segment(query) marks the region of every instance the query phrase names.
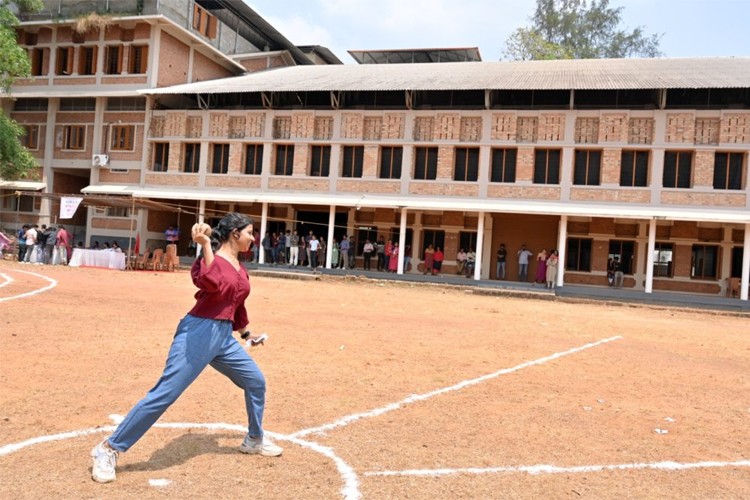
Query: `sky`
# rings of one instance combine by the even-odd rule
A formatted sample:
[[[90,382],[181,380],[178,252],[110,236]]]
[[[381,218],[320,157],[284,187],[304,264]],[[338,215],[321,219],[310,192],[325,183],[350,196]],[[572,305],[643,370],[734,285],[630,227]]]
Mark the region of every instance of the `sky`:
[[[244,0],[295,45],[321,45],[331,49],[345,64],[356,64],[346,50],[416,48],[478,47],[483,60],[496,61],[502,58],[505,41],[516,28],[527,26],[536,4],[535,0]],[[621,28],[643,27],[646,35],[662,34],[660,48],[666,57],[750,56],[750,31],[747,26],[750,15],[750,0],[610,0],[610,7],[623,7]]]

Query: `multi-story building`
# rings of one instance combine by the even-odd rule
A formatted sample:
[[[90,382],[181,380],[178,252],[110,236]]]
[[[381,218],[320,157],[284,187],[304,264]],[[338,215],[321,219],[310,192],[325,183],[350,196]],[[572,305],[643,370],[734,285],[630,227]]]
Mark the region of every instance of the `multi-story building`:
[[[321,47],[296,47],[242,1],[162,0],[45,0],[41,12],[19,12],[18,42],[28,50],[32,77],[16,81],[10,98],[2,98],[3,109],[25,128],[25,145],[39,161],[38,181],[10,181],[0,179],[0,227],[10,229],[27,222],[56,222],[60,204],[54,197],[30,196],[38,191],[44,193],[79,194],[86,186],[111,183],[139,185],[142,181],[149,109],[147,98],[138,92],[147,89],[233,76],[288,65],[341,63],[333,54]],[[64,221],[87,245],[92,238],[127,240],[129,210],[127,206],[79,210],[73,219]],[[148,227],[145,215],[137,231],[156,237],[163,229],[157,215]]]
[[[143,85],[138,94],[147,98],[134,127],[143,129],[142,140],[131,149],[139,157],[126,164],[110,150],[89,150],[86,154],[110,154],[110,163],[92,169],[81,155],[81,168],[94,173],[74,186],[83,193],[117,195],[162,202],[202,218],[237,209],[256,215],[262,233],[285,229],[312,230],[329,241],[353,234],[358,248],[380,235],[411,248],[413,268],[399,272],[420,272],[425,246],[442,247],[446,256],[444,272],[452,272],[458,248],[476,248],[478,264],[474,278],[494,278],[494,255],[502,242],[508,249],[508,276],[516,277],[516,251],[524,244],[533,251],[558,248],[563,264],[557,283],[605,285],[608,259],[620,258],[626,287],[643,291],[664,290],[713,295],[725,294],[729,285],[741,281],[741,298],[747,301],[750,253],[750,188],[748,184],[748,153],[750,149],[750,58],[698,58],[523,62],[472,62],[433,64],[297,65],[230,78],[197,78],[180,85]],[[103,234],[128,236],[133,218],[141,238],[157,245],[174,216],[160,210],[141,210],[131,218],[89,212],[85,225],[88,236]],[[112,118],[104,108],[100,122],[108,124],[109,137],[93,137],[94,143],[113,146]],[[61,110],[48,127],[65,127]],[[185,233],[196,217],[182,217],[181,228]],[[68,192],[48,181],[44,187],[57,193]],[[18,120],[32,111],[13,111]],[[47,130],[51,142],[58,136]]]

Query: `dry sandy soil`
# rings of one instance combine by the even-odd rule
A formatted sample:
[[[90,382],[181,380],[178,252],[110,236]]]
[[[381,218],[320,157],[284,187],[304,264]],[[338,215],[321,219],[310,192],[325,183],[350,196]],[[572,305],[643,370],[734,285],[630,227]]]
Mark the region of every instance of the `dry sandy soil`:
[[[281,458],[250,457],[237,452],[245,423],[243,394],[209,367],[132,450],[120,456],[117,481],[103,486],[91,481],[89,449],[112,430],[113,415],[125,415],[159,377],[175,326],[192,304],[194,289],[187,272],[129,272],[0,263],[0,495],[4,498],[257,498],[272,499],[354,498],[750,498],[750,321],[745,317],[672,309],[572,303],[474,295],[463,289],[334,278],[312,281],[251,277],[253,290],[248,302],[253,330],[271,335],[267,345],[250,350],[269,382],[264,427],[286,450]]]

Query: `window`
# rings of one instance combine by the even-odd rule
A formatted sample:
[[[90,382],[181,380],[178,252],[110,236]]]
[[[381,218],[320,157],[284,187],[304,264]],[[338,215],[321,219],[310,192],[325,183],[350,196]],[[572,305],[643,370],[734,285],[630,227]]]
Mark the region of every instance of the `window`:
[[[469,249],[476,250],[477,232],[459,232],[459,249],[463,248],[468,253]]]
[[[364,146],[344,146],[343,150],[342,177],[355,178],[361,178],[363,174]]]
[[[200,159],[200,155],[201,143],[184,143],[183,166],[183,171],[187,173],[196,173],[199,171]]]
[[[438,147],[416,147],[415,150],[414,180],[435,180],[437,175]]]
[[[656,242],[655,245],[653,257],[653,277],[673,277],[673,267],[674,249],[673,244]]]
[[[704,279],[716,279],[718,264],[718,247],[710,245],[693,245],[692,250],[691,273],[691,278]]]
[[[141,111],[146,109],[146,101],[145,97],[109,97],[107,100],[107,111]]]
[[[148,46],[130,46],[129,61],[129,65],[128,72],[132,74],[145,74],[147,70],[148,50]]]
[[[153,143],[153,149],[152,170],[155,172],[165,172],[168,170],[169,148],[169,143]]]
[[[29,51],[29,57],[31,64],[31,76],[42,76],[44,73],[44,63],[45,53],[46,49],[40,48],[34,48]]]
[[[294,145],[287,145],[281,144],[276,146],[275,175],[282,175],[291,176],[293,172],[294,150]]]
[[[384,179],[400,179],[402,170],[402,165],[403,147],[396,147],[384,146],[380,148],[380,165],[379,178]]]
[[[536,184],[559,184],[560,164],[560,150],[550,149],[536,149],[535,154],[534,175],[533,182]]]
[[[34,212],[35,210],[34,202],[36,197],[27,195],[21,195],[19,196],[11,196],[7,198],[10,200],[10,210],[20,212]]]
[[[311,151],[310,176],[319,177],[329,177],[330,165],[331,146],[312,146]]]
[[[62,98],[60,101],[60,111],[95,111],[96,106],[96,102],[95,98]]]
[[[73,71],[73,61],[74,51],[73,47],[58,47],[57,51],[56,72],[57,75],[71,75]]]
[[[106,46],[105,69],[105,73],[111,75],[117,75],[122,73],[122,65],[123,47],[118,45],[114,46]]]
[[[666,151],[664,159],[663,184],[664,188],[691,188],[691,176],[692,152],[686,151]]]
[[[245,168],[244,173],[247,175],[261,175],[262,171],[263,151],[263,144],[247,144],[245,150]]]
[[[24,41],[23,43],[26,45],[33,46],[38,44],[38,33],[26,32],[23,33],[23,37]]]
[[[516,179],[516,167],[517,149],[493,148],[491,162],[491,173],[490,182],[514,183]]]
[[[212,39],[216,38],[217,24],[217,18],[201,7],[196,3],[193,10],[193,21],[192,25],[195,30],[208,38]]]
[[[96,46],[83,46],[79,48],[78,74],[83,75],[94,75],[96,72],[97,48]]]
[[[86,127],[82,125],[69,125],[63,127],[63,149],[68,150],[85,150],[85,135]]]
[[[627,187],[646,187],[648,184],[648,175],[649,155],[649,151],[630,151],[624,150],[621,154],[620,186]]]
[[[228,144],[212,144],[212,166],[211,173],[216,174],[227,174],[228,172],[229,155],[230,145]]]
[[[601,157],[601,151],[595,150],[575,150],[575,158],[573,182],[574,185],[600,185]]]
[[[445,243],[445,231],[439,230],[432,230],[424,229],[422,235],[422,247],[419,258],[424,259],[424,251],[429,245],[433,245],[433,249],[440,248],[443,250],[445,249],[444,241]]]
[[[110,149],[113,151],[134,151],[134,145],[135,125],[114,125],[111,129],[111,134]]]
[[[41,98],[20,98],[15,100],[14,107],[13,106],[14,111],[47,111],[48,107],[48,100]]]
[[[620,264],[620,270],[626,275],[632,275],[634,267],[634,255],[635,241],[625,241],[611,240],[609,244],[608,260],[618,257]]]
[[[479,148],[455,148],[454,175],[453,180],[457,181],[476,182],[478,178]]]
[[[131,215],[131,209],[127,207],[107,207],[104,214],[108,217],[114,217],[129,218]]]
[[[591,272],[592,239],[573,238],[568,238],[567,242],[566,259],[565,269],[571,271]]]
[[[413,240],[413,228],[405,228],[405,239],[404,248],[408,247],[409,252],[410,252],[409,256],[411,257],[411,248]],[[400,234],[400,227],[391,227],[386,242],[388,238],[394,243],[399,242]],[[371,239],[371,242],[375,243],[377,241]],[[406,256],[403,252],[402,254]]]
[[[37,150],[39,147],[38,138],[39,140],[39,125],[22,125],[24,132],[23,136],[21,138],[21,142],[27,149],[32,150]]]
[[[738,190],[742,190],[743,157],[743,153],[735,153],[715,152],[714,171],[714,178],[713,185],[714,189]]]

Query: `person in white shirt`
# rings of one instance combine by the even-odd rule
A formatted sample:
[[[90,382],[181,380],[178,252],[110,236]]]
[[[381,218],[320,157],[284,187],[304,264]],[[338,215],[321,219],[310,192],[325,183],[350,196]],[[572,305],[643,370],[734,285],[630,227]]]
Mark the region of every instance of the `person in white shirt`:
[[[529,257],[533,256],[533,253],[523,244],[521,248],[517,253],[518,257],[519,270],[518,274],[520,282],[526,282],[528,278],[528,271]]]
[[[461,248],[457,254],[456,258],[457,266],[457,274],[461,274],[463,273],[467,258],[467,254],[463,248]]]
[[[310,266],[314,269],[318,267],[317,251],[320,246],[320,243],[316,236],[313,234],[310,239],[309,245],[310,255]]]
[[[26,246],[26,253],[23,261],[27,263],[31,263],[33,253],[36,245],[37,239],[37,234],[36,227],[35,225],[28,228],[25,234]]]

